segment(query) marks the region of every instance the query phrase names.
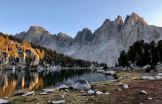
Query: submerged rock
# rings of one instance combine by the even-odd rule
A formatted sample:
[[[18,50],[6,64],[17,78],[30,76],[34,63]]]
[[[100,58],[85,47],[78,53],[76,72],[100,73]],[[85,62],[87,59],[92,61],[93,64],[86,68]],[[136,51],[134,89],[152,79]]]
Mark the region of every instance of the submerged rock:
[[[73,81],[75,82],[71,85],[73,89],[79,90],[84,91],[82,90],[86,91],[90,89],[91,89],[91,87],[89,83],[87,82],[89,81],[83,80],[76,80],[78,81]]]

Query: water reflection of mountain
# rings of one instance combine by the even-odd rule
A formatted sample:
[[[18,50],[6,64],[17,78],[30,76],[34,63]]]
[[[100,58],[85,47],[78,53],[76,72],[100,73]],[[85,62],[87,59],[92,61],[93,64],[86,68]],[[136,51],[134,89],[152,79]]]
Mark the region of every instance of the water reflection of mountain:
[[[15,90],[19,89],[20,90],[36,90],[40,89],[44,87],[50,86],[54,86],[56,82],[63,82],[65,79],[74,77],[74,76],[78,75],[82,75],[82,74],[90,72],[91,71],[85,70],[62,70],[59,72],[48,72],[36,73],[38,72],[21,71],[22,72],[2,71],[0,73],[0,97],[8,96],[12,96],[13,95]]]
[[[10,71],[1,71],[0,74],[0,97],[4,97],[8,96],[8,97],[13,95],[15,90],[29,90],[29,91],[42,89],[42,88],[46,87],[55,86],[59,84],[63,83],[70,79],[75,80],[76,78],[85,77],[85,79],[92,79],[98,81],[107,80],[113,78],[106,77],[93,71],[86,69],[84,70],[62,70],[58,72],[45,72],[37,73],[39,72],[21,71],[14,71],[16,72]]]

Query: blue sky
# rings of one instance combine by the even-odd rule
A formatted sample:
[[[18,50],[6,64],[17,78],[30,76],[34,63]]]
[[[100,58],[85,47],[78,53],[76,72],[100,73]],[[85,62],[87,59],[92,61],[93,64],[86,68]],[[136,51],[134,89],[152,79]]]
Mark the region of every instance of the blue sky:
[[[124,18],[126,17],[125,16],[132,13],[133,12],[135,12],[141,16],[150,24],[156,25],[158,26],[162,26],[162,0],[0,0],[0,31],[5,33],[14,34],[19,33],[17,32],[25,31],[32,25],[37,25],[42,26],[52,33],[64,32],[73,37],[74,37],[79,30],[82,30],[82,28],[87,27],[93,31],[99,27],[103,22],[106,18],[112,19],[113,20],[119,15],[120,15]]]

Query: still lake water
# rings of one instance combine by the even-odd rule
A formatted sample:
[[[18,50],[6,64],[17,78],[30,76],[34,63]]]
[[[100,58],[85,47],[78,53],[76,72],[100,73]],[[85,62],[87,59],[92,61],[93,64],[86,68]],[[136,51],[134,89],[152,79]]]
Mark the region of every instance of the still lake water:
[[[16,90],[28,90],[30,91],[35,90],[39,90],[45,88],[55,87],[60,85],[63,84],[69,84],[73,81],[80,79],[84,79],[88,81],[89,83],[103,81],[111,80],[115,79],[111,76],[106,76],[103,74],[95,72],[97,71],[87,70],[89,69],[75,70],[70,69],[68,70],[62,70],[58,72],[43,72],[37,73],[39,72],[21,71],[0,71],[0,97],[8,97],[13,96],[13,95]]]

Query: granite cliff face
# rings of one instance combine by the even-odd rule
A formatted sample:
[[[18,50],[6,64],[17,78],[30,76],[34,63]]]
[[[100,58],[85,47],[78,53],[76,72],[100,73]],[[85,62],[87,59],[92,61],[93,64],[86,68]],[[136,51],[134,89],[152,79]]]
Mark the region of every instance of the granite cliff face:
[[[150,41],[159,39],[161,36],[162,29],[158,30],[160,29],[157,27],[148,25],[144,20],[144,19],[139,16],[135,13],[134,13],[131,15],[126,17],[124,24],[122,27],[121,36],[122,34],[122,42],[125,48],[127,48],[135,42],[135,41],[143,39],[144,40],[147,42],[151,42]]]
[[[108,42],[113,38],[119,39],[121,30],[123,24],[123,20],[121,16],[118,16],[116,20],[115,18],[115,21],[111,21],[110,19],[106,19],[100,28],[97,29],[94,33],[95,36],[93,37],[95,37],[93,41],[94,41],[95,44],[96,42],[99,43]]]
[[[73,44],[74,46],[76,44],[80,46],[87,45],[91,43],[94,37],[93,33],[91,32],[92,31],[87,28],[82,29],[84,30],[78,32],[74,39]]]
[[[135,13],[131,13],[133,14],[127,16],[123,22],[122,16],[118,16],[114,21],[109,20],[111,19],[106,19],[102,25],[93,33],[88,28],[84,28],[83,30],[78,32],[76,36],[73,38],[70,37],[64,33],[60,33],[56,35],[55,34],[53,35],[41,27],[35,26],[31,26],[29,30],[27,32],[23,32],[16,35],[15,36],[15,37],[23,39],[33,43],[36,44],[49,48],[76,58],[93,61],[103,62],[108,64],[110,66],[114,66],[116,63],[120,53],[123,49],[127,50],[135,41],[143,39],[147,42],[152,42],[150,41],[155,40],[156,41],[161,39],[162,35],[162,28],[150,25],[147,24],[142,17]]]

